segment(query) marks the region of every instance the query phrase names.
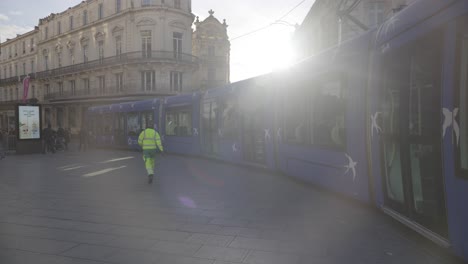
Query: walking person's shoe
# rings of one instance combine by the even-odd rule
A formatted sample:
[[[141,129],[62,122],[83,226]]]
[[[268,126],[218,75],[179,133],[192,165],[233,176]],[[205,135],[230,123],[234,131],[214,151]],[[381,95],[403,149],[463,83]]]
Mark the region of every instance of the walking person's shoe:
[[[149,174],[148,177],[148,184],[151,184],[153,181],[153,174]]]

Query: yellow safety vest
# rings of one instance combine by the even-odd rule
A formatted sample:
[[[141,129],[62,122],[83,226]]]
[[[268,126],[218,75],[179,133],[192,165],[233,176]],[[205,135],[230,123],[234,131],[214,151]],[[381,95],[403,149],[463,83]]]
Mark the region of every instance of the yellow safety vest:
[[[161,142],[160,134],[153,129],[148,128],[141,132],[138,139],[138,143],[142,148],[144,150],[151,150],[159,148],[160,151],[163,151],[163,148]]]

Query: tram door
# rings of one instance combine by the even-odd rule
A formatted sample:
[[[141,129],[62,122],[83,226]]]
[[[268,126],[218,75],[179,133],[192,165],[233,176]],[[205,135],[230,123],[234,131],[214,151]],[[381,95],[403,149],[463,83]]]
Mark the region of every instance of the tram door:
[[[263,122],[261,113],[259,108],[251,111],[244,109],[242,116],[242,134],[243,152],[244,160],[255,163],[261,164],[265,164],[265,139]]]
[[[430,35],[416,44],[389,55],[385,63],[386,69],[384,79],[383,103],[382,114],[383,118],[382,149],[383,172],[385,177],[384,183],[385,203],[389,207],[415,222],[442,236],[448,237],[441,149],[441,103],[442,43],[443,37],[440,33]]]
[[[202,122],[203,126],[202,128],[203,140],[203,148],[205,153],[209,155],[216,155],[218,152],[218,111],[216,102],[208,102],[203,104]]]

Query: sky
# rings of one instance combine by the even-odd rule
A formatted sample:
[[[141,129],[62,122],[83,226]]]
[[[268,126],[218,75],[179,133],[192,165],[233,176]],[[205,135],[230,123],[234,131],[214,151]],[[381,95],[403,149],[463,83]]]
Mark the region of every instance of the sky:
[[[202,20],[206,18],[210,9],[215,11],[214,16],[221,21],[225,18],[228,25],[228,34],[231,41],[231,81],[233,82],[267,73],[276,70],[280,70],[291,63],[290,59],[294,52],[290,46],[290,42],[296,25],[301,23],[315,0],[192,0],[192,12]],[[58,13],[81,2],[81,0],[0,0],[0,42],[31,30],[37,25],[40,18],[44,18],[51,13]],[[238,37],[261,28],[266,28],[246,36]],[[271,24],[288,13],[280,23]],[[290,12],[296,6],[294,10]]]

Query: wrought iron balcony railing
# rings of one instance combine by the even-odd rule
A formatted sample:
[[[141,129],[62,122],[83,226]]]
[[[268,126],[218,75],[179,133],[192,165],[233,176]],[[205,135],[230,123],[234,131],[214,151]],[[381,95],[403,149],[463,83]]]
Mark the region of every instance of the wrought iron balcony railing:
[[[97,69],[103,67],[132,63],[142,63],[164,61],[169,61],[175,63],[198,64],[198,58],[190,54],[170,52],[171,51],[160,51],[144,52],[140,51],[136,52],[123,53],[119,55],[91,61],[87,62],[54,69],[38,72],[36,74],[36,78],[41,79],[54,77],[62,75]]]

